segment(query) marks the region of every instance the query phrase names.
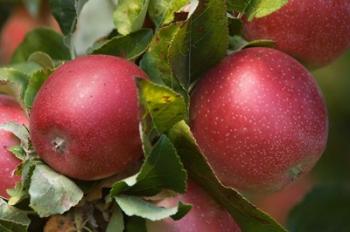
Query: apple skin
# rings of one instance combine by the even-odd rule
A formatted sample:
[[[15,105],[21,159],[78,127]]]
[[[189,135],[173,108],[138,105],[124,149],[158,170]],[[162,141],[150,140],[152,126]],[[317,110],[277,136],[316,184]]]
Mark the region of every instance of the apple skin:
[[[16,182],[20,181],[20,176],[15,176],[14,172],[16,168],[20,163],[20,160],[8,151],[8,149],[14,146],[19,145],[19,140],[11,133],[0,129],[0,196],[8,199],[7,189],[15,187]],[[21,108],[13,98],[0,94],[0,125],[5,123],[12,122],[28,125],[28,121],[24,113]]]
[[[306,175],[296,181],[290,185],[285,188],[281,191],[265,195],[257,197],[253,200],[254,204],[259,208],[266,212],[270,215],[276,220],[283,225],[286,225],[287,220],[289,212],[297,205],[312,188],[314,185],[314,181],[312,177],[308,175]]]
[[[275,41],[277,45],[277,49],[284,51],[309,66],[315,68],[327,65],[338,57],[350,47],[350,0],[290,0],[287,4],[279,10],[263,18],[255,19],[251,22],[245,21],[244,32],[245,37],[250,40],[259,39],[271,39]]]
[[[174,198],[168,198],[161,201],[158,205],[165,207],[170,207],[176,205],[178,201],[180,201],[191,204],[192,208],[188,214],[180,220],[176,221],[169,219],[154,222],[148,221],[147,224],[147,231],[152,232],[199,232],[197,231],[206,232],[240,232],[241,230],[234,220],[226,210],[220,206],[202,189],[198,185],[191,181],[189,183],[187,192],[184,194]]]
[[[118,57],[101,55],[91,55],[77,58],[62,65],[53,73],[40,89],[33,103],[30,120],[30,129],[32,142],[34,147],[42,159],[57,171],[70,177],[83,180],[94,180],[122,173],[142,158],[142,150],[139,132],[139,124],[137,90],[134,77],[146,78],[146,74],[134,64]]]
[[[190,115],[190,126],[199,146],[218,177],[225,185],[237,188],[248,193],[253,192],[276,191],[295,179],[298,175],[308,172],[318,160],[325,149],[328,133],[328,115],[322,95],[315,81],[311,75],[304,67],[291,57],[277,50],[269,48],[248,48],[227,57],[218,65],[211,70],[200,80],[195,88],[191,98]]]

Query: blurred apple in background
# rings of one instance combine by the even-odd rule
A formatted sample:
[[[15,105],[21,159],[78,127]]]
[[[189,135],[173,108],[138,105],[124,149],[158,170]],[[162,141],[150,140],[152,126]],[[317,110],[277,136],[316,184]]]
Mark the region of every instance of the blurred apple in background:
[[[23,40],[26,34],[27,33],[37,27],[43,26],[47,26],[52,28],[57,31],[59,31],[59,27],[57,23],[48,10],[47,8],[43,9],[38,18],[33,18],[23,6],[16,6],[2,28],[0,40],[0,63],[9,63],[11,59],[12,55],[18,46]]]

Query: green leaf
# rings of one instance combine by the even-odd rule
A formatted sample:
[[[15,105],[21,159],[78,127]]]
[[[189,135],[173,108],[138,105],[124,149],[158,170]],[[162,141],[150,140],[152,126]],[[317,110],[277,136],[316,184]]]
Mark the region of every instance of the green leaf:
[[[7,122],[9,123],[1,124],[0,126],[0,130],[4,130],[10,132],[16,136],[21,142],[24,147],[27,148],[29,147],[29,132],[27,128],[23,125],[13,122]]]
[[[164,86],[161,86],[144,79],[138,79],[137,82],[139,93],[140,102],[145,109],[145,114],[149,114],[151,117],[155,126],[160,132],[164,132],[171,128],[174,124],[186,118],[187,112],[186,104],[184,99],[181,95],[170,89]]]
[[[180,203],[176,207],[168,208],[160,207],[143,199],[139,197],[123,195],[119,195],[114,197],[115,200],[124,213],[129,216],[136,216],[153,221],[161,220],[169,217],[174,216],[179,213],[179,214],[183,215],[183,212],[182,212],[184,204]],[[188,211],[188,206],[184,209]]]
[[[0,89],[1,91],[14,96],[19,100],[23,98],[25,89],[26,89],[28,82],[29,76],[24,73],[21,72],[14,68],[0,68]]]
[[[53,30],[48,28],[38,28],[26,34],[26,37],[16,50],[12,58],[11,62],[14,63],[24,62],[28,60],[28,59],[32,53],[40,51],[48,54],[52,59],[61,60],[66,60],[70,59],[70,54],[69,49],[65,46],[62,35],[61,35]]]
[[[179,11],[179,10],[190,2],[189,0],[150,0],[149,7],[149,14],[152,20],[155,24],[158,28],[159,27],[164,24],[167,24],[173,21],[175,12]]]
[[[24,100],[23,98],[24,105],[26,108],[30,110],[31,108],[36,95],[42,85],[47,79],[51,73],[51,71],[49,70],[40,70],[36,72],[30,77],[30,78],[26,89],[24,95]]]
[[[152,29],[142,29],[138,31],[133,33],[126,36],[117,36],[109,40],[104,42],[94,49],[91,53],[96,54],[102,54],[118,56],[123,57],[127,59],[132,60],[137,58],[145,52],[148,47],[153,35]]]
[[[123,35],[127,35],[138,30],[142,28],[145,18],[147,11],[148,5],[150,0],[118,0],[117,6],[115,10],[113,15],[114,23],[118,32]]]
[[[319,186],[306,196],[302,202],[291,211],[288,221],[288,229],[292,232],[309,232],[330,231],[345,232],[350,231],[350,223],[349,219],[350,211],[350,187],[347,182],[342,185],[329,185]]]
[[[74,31],[75,29],[77,18],[78,12],[83,6],[87,1],[88,0],[49,0],[49,2],[52,13],[60,26],[62,32],[66,35],[67,35]]]
[[[205,0],[199,1],[199,5],[188,21],[185,22],[175,36],[170,46],[169,58],[173,73],[185,89],[189,89],[191,86],[201,75],[218,62],[226,55],[226,51],[228,47],[228,38],[229,34],[228,25],[228,21],[226,13],[226,0]]]
[[[118,207],[114,207],[113,210],[112,215],[107,226],[106,231],[107,232],[123,232],[124,230],[124,223],[122,211]]]
[[[14,146],[9,148],[8,150],[14,155],[15,155],[15,157],[23,161],[24,161],[26,157],[26,153],[23,148],[24,147],[17,145],[19,146]]]
[[[167,137],[163,134],[151,152],[146,158],[140,172],[136,175],[120,181],[116,182],[111,189],[111,195],[116,196],[121,193],[125,193],[134,195],[151,196],[156,194],[165,189],[169,189],[181,193],[185,193],[186,186],[187,174],[175,149]]]
[[[240,36],[236,36],[238,35],[230,37],[230,45],[229,47],[231,51],[236,52],[241,50],[245,48],[252,47],[273,47],[275,46],[275,42],[271,40],[267,40],[263,39],[259,40],[247,41]]]
[[[0,198],[0,227],[1,231],[18,232],[26,232],[28,228],[30,223],[30,219],[28,218],[27,213],[24,212],[12,206],[9,206],[4,200]]]
[[[248,20],[252,20],[254,18],[260,18],[268,15],[278,10],[288,3],[288,0],[229,0],[228,2],[229,10],[234,10],[239,12],[245,14],[248,19]]]
[[[36,165],[31,178],[31,182],[29,190],[30,200],[30,207],[33,208],[40,217],[46,217],[57,214],[61,214],[67,211],[72,207],[78,204],[83,197],[83,193],[75,183],[66,177],[55,172],[45,165],[41,164],[42,165]]]
[[[22,164],[20,168],[21,176],[21,181],[17,182],[16,186],[12,189],[7,190],[8,194],[9,194],[10,198],[8,202],[11,205],[15,205],[24,200],[25,199],[29,198],[29,193],[28,193],[30,186],[32,174],[37,164],[41,164],[41,161],[34,159],[26,159]]]
[[[42,68],[47,70],[49,69],[53,69],[55,67],[54,62],[49,55],[43,52],[38,51],[31,54],[28,59],[28,62],[32,62],[37,64],[41,66]]]
[[[178,153],[181,157],[186,169],[189,172],[189,176],[197,183],[201,185],[217,202],[227,209],[227,210],[235,219],[240,226],[242,231],[277,232],[285,231],[280,225],[271,218],[251,204],[235,190],[224,186],[221,184],[213,173],[210,167],[199,149],[187,124],[182,121],[175,125],[169,133],[169,137],[177,149]]]
[[[165,84],[171,88],[176,89],[179,84],[177,80],[173,75],[168,56],[169,54],[169,47],[175,35],[180,28],[181,24],[171,24],[171,25],[163,27],[156,31],[155,35],[150,45],[148,50],[143,57],[140,63],[140,65],[145,72],[149,75],[150,79],[155,82],[161,84]]]

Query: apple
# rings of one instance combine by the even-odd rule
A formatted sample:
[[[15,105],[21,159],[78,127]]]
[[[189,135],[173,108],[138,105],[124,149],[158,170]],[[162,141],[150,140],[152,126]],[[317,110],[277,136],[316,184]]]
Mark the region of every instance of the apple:
[[[259,39],[271,39],[275,41],[278,49],[283,51],[293,56],[311,67],[320,67],[328,64],[334,60],[350,47],[350,0],[290,0],[287,4],[279,10],[263,18],[255,19],[251,22],[245,21],[244,32],[245,37],[250,40]]]
[[[41,158],[50,166],[57,171],[70,177],[83,180],[94,180],[122,173],[142,158],[142,150],[139,132],[139,123],[137,90],[135,82],[136,77],[146,78],[146,74],[134,64],[121,58],[102,55],[91,55],[77,58],[62,65],[53,73],[40,89],[34,101],[30,118],[30,132],[33,145]]]
[[[149,221],[147,223],[147,231],[152,232],[164,232],[162,231],[171,232],[199,232],[197,231],[206,232],[240,232],[241,230],[234,220],[226,210],[220,206],[203,190],[196,184],[190,180],[187,192],[180,196],[173,198],[166,198],[159,203],[160,206],[167,207],[174,206],[179,201],[191,204],[192,208],[188,214],[183,218],[177,221],[171,219],[167,219],[153,222]]]
[[[8,63],[10,61],[11,57],[15,50],[24,38],[26,33],[38,26],[39,26],[39,22],[33,18],[26,12],[24,8],[20,7],[15,9],[13,13],[7,21],[2,30],[1,35],[0,45],[1,53],[1,58],[4,63]]]
[[[14,146],[19,145],[19,140],[11,133],[0,129],[0,196],[4,198],[8,198],[7,189],[15,187],[16,182],[20,181],[20,176],[16,176],[14,173],[16,168],[20,163],[20,160],[8,151],[8,149]],[[27,119],[24,113],[21,108],[16,102],[15,100],[10,97],[0,94],[0,125],[10,122],[15,122],[21,124],[28,124]]]
[[[202,151],[218,177],[225,185],[237,188],[246,192],[261,192],[278,190],[301,174],[309,171],[320,157],[326,146],[328,131],[328,117],[324,100],[319,88],[311,75],[304,67],[291,57],[277,50],[269,48],[248,48],[227,57],[222,62],[207,73],[198,83],[191,96],[190,117],[191,129]]]
[[[314,181],[310,175],[306,175],[285,188],[281,191],[268,194],[261,196],[256,197],[253,201],[256,206],[269,214],[280,223],[284,225],[286,224],[289,212],[297,205],[312,188],[314,184]]]
[[[46,12],[42,18],[38,19],[33,18],[23,7],[17,7],[6,22],[1,32],[0,45],[0,58],[2,63],[6,63],[10,62],[12,56],[16,49],[21,43],[25,37],[26,33],[27,33],[37,27],[42,26],[49,26],[55,30],[59,32],[59,27],[57,23],[53,17]]]

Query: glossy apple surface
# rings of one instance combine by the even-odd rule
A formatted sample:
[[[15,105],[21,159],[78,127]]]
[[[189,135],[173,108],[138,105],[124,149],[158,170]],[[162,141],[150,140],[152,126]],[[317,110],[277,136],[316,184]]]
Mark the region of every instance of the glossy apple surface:
[[[196,86],[191,98],[190,115],[190,121],[191,129],[201,149],[221,181],[226,185],[238,188],[246,192],[274,191],[289,183],[301,174],[309,171],[320,157],[326,146],[328,131],[328,118],[325,104],[321,93],[314,79],[304,67],[291,57],[277,50],[266,48],[248,48],[226,58],[203,77]]]
[[[139,125],[137,91],[135,81],[135,77],[146,77],[145,73],[134,64],[123,59],[111,56],[97,55],[91,55],[77,58],[64,64],[53,73],[38,92],[32,108],[30,120],[30,130],[33,145],[42,159],[57,171],[74,178],[85,180],[94,180],[121,173],[133,164],[141,159],[142,155],[141,143],[139,135]]]
[[[318,67],[326,65],[334,60],[350,47],[350,0],[289,0],[289,2],[281,9],[268,16],[258,19],[256,19],[251,22],[245,22],[244,33],[246,37],[251,40],[256,39],[271,39],[277,42],[277,48],[293,56],[311,67]]]
[[[153,222],[147,222],[147,230],[150,232],[195,232],[201,231],[202,232],[239,232],[241,231],[239,227],[227,211],[216,203],[206,192],[193,182],[189,182],[187,193],[175,198],[164,199],[160,204],[161,206],[166,207],[174,206],[179,201],[191,204],[193,209],[183,218],[177,221],[169,219]]]
[[[20,180],[20,177],[15,175],[14,172],[16,168],[21,162],[12,154],[7,150],[14,146],[19,145],[19,140],[12,134],[4,130],[0,130],[0,196],[6,198],[8,197],[6,190],[15,186],[16,182]],[[15,100],[7,96],[0,94],[0,125],[10,122],[15,122],[21,124],[28,124],[27,119],[24,114],[22,110]]]

